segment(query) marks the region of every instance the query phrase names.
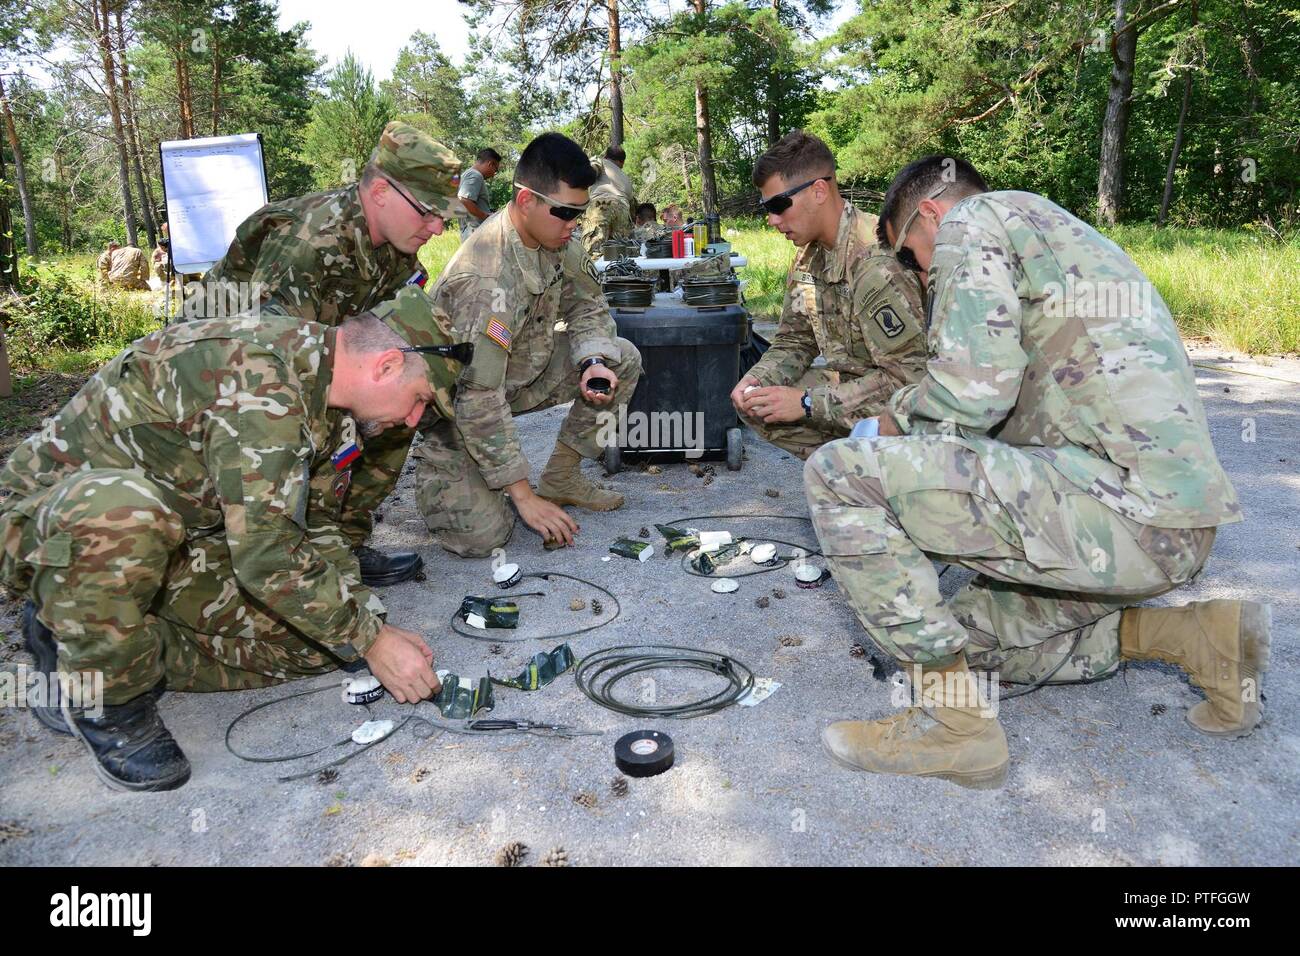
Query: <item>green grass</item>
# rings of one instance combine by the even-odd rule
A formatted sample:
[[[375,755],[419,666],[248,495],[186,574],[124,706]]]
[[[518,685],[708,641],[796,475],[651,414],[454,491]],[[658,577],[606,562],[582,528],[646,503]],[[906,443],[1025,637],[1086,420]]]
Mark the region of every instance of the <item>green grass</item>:
[[[1185,338],[1206,341],[1220,347],[1249,354],[1300,352],[1300,235],[1284,243],[1248,230],[1159,229],[1143,224],[1106,230],[1107,235],[1122,246],[1152,281],[1171,310]],[[748,307],[757,316],[777,317],[782,303],[785,279],[795,248],[780,234],[757,221],[737,222],[725,230],[734,250],[748,257],[749,265],[740,271]]]

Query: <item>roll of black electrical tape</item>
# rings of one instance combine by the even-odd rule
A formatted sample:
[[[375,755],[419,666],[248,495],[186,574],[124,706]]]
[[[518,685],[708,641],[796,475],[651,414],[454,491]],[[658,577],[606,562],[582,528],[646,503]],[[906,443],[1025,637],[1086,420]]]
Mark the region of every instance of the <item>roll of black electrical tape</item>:
[[[672,767],[675,758],[673,741],[666,733],[650,730],[630,732],[615,743],[615,765],[625,774],[632,777],[647,777],[662,773]]]

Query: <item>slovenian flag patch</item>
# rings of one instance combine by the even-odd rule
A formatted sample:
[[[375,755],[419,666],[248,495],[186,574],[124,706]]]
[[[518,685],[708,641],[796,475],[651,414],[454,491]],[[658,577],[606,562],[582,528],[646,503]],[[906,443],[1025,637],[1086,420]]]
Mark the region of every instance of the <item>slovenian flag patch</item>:
[[[406,281],[405,285],[414,285],[422,289],[426,286],[428,275],[424,270],[418,270]]]
[[[337,452],[331,457],[336,471],[340,471],[346,468],[359,457],[361,453],[355,442],[351,442]]]
[[[488,324],[485,331],[486,336],[506,350],[510,351],[512,336],[510,330],[494,318]]]

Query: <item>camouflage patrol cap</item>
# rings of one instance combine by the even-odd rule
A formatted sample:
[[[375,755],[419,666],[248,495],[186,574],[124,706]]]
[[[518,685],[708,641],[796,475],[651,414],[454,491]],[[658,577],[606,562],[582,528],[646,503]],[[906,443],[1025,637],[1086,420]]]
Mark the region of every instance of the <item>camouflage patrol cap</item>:
[[[369,161],[387,176],[401,185],[417,200],[448,218],[465,214],[463,205],[457,197],[461,162],[450,149],[409,124],[397,120],[387,124]]]
[[[414,348],[440,347],[440,352],[412,353],[422,355],[428,366],[428,378],[434,390],[434,406],[441,415],[449,420],[453,417],[454,387],[463,365],[469,362],[473,353],[473,344],[453,344],[453,328],[451,318],[429,298],[418,285],[408,284],[401,289],[395,297],[374,308],[373,313]]]

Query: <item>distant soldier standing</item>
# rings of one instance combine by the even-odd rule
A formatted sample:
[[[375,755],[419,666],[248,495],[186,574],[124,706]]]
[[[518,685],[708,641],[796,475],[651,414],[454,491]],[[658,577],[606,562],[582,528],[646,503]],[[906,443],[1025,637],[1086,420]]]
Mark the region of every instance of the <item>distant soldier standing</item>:
[[[875,772],[938,776],[969,787],[999,787],[1009,766],[1006,738],[994,712],[972,687],[968,664],[1014,683],[1094,681],[1115,674],[1121,660],[1163,660],[1182,667],[1207,696],[1186,715],[1193,727],[1215,736],[1245,736],[1259,723],[1269,640],[1269,608],[1248,602],[1212,601],[1177,607],[1131,607],[1189,581],[1205,564],[1218,526],[1241,520],[1237,498],[1214,452],[1191,366],[1168,308],[1156,290],[1118,246],[1045,198],[1024,192],[983,192],[983,181],[966,162],[934,155],[910,164],[893,180],[882,213],[886,237],[902,259],[929,271],[931,354],[924,379],[895,393],[879,421],[880,437],[835,441],[811,456],[804,473],[814,527],[837,581],[872,640],[912,670],[924,703],[882,720],[837,722],[823,731],[823,743],[837,762]],[[949,603],[942,600],[932,558],[974,569],[980,574]]]
[[[601,158],[593,158],[590,162],[597,177],[589,191],[590,201],[580,223],[582,243],[592,260],[600,257],[602,244],[609,239],[630,236],[633,230],[632,211],[637,206],[632,184],[623,169],[627,154],[621,147],[610,146]]]
[[[471,236],[452,258],[430,294],[435,304],[453,318],[459,339],[475,344],[474,359],[459,376],[454,406],[455,420],[441,420],[421,432],[423,441],[415,450],[418,506],[443,548],[462,556],[484,556],[509,540],[515,520],[507,495],[526,524],[552,545],[570,545],[578,526],[560,505],[606,512],[622,506],[623,496],[594,484],[581,471],[582,461],[600,456],[598,409],[626,404],[636,387],[641,372],[640,355],[631,342],[619,337],[589,258],[571,238],[576,218],[584,209],[594,172],[577,143],[557,133],[545,133],[529,143],[516,165],[514,201]],[[529,484],[530,465],[521,449],[514,416],[572,401],[536,490]]]
[[[770,348],[733,389],[730,399],[747,424],[763,438],[804,459],[827,440],[846,436],[857,421],[877,415],[894,390],[923,376],[926,356],[923,328],[923,289],[918,273],[901,265],[890,249],[876,243],[876,217],[861,212],[839,195],[833,154],[820,139],[798,130],[787,135],[757,161],[752,177],[770,224],[799,247],[788,277],[780,324]],[[824,367],[812,366],[819,354],[827,360]]]
[[[501,165],[502,157],[494,148],[484,148],[477,153],[475,164],[461,174],[458,196],[466,213],[460,217],[460,237],[462,242],[492,214],[492,210],[487,182],[496,176]]]
[[[459,161],[451,151],[406,123],[389,122],[358,183],[265,206],[242,223],[225,257],[208,272],[206,286],[220,281],[261,284],[261,302],[302,319],[332,325],[393,298],[404,283],[426,281],[415,254],[431,236],[442,234],[446,218],[464,213],[457,195]],[[370,585],[394,584],[414,577],[424,565],[419,555],[409,551],[385,555],[365,545],[373,528],[372,512],[389,496],[399,476],[414,432],[397,427],[371,443],[347,497],[343,526],[359,557],[363,579]]]

